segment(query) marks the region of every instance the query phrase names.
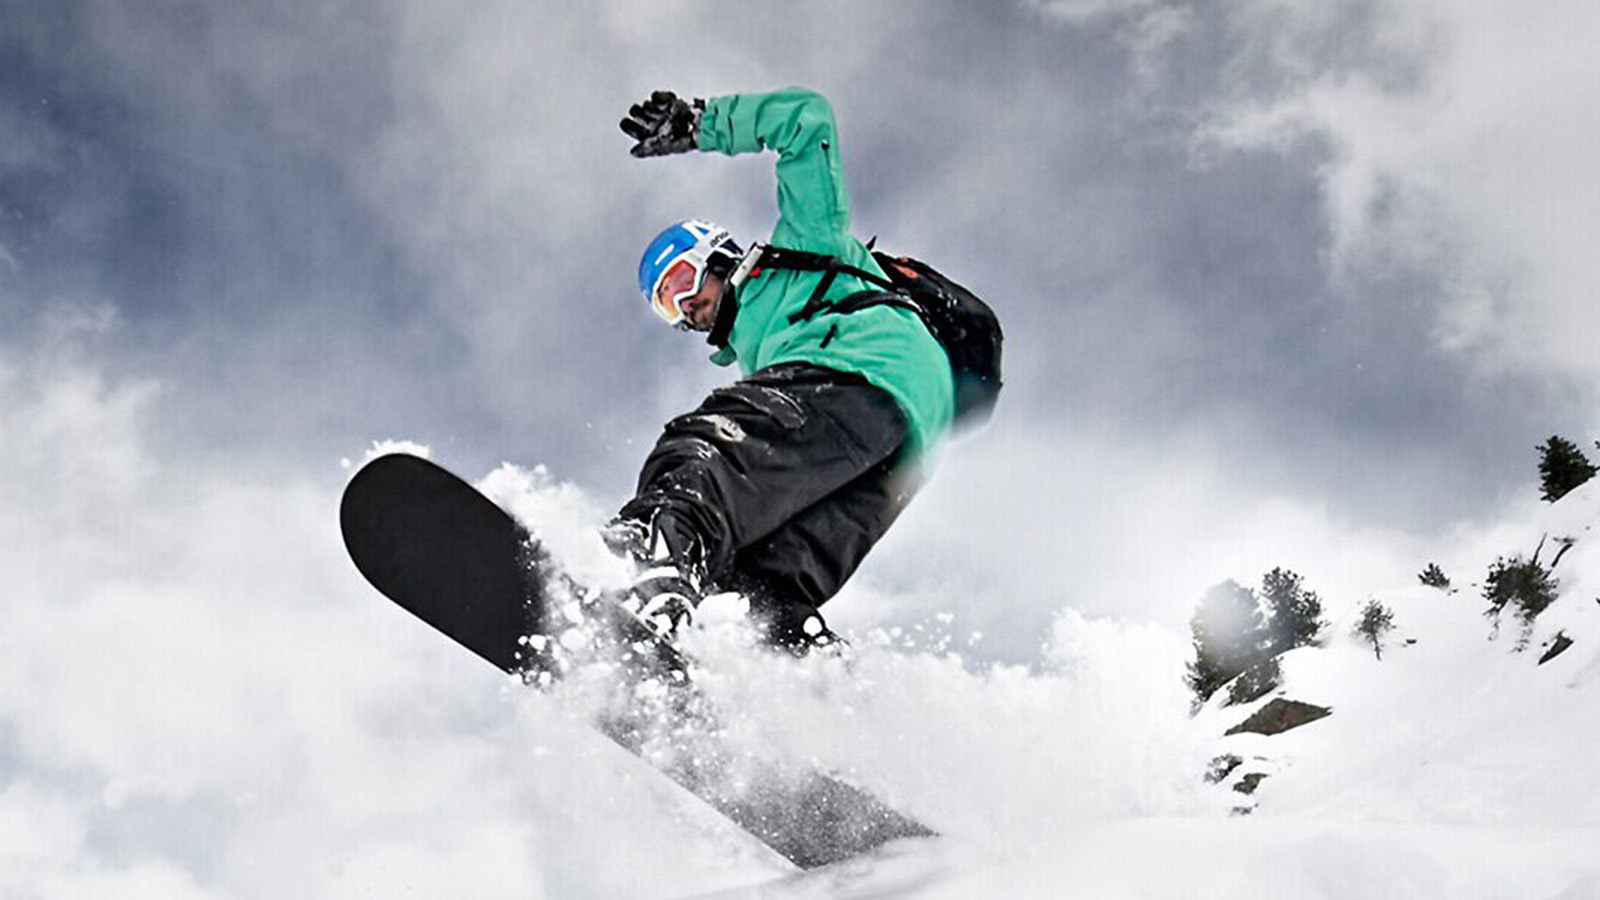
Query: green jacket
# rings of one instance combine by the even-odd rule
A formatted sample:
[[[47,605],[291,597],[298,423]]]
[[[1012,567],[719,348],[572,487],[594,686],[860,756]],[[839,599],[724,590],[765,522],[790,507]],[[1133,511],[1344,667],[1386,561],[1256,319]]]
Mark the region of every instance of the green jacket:
[[[908,416],[913,453],[927,450],[949,428],[953,415],[953,386],[948,356],[914,313],[880,305],[846,315],[821,314],[793,324],[788,317],[804,306],[823,275],[818,272],[757,269],[738,291],[739,309],[726,346],[711,357],[719,366],[738,361],[746,375],[780,363],[801,362],[860,374],[892,395]],[[864,245],[849,233],[849,200],[840,164],[836,126],[831,108],[824,96],[803,88],[789,88],[769,93],[724,96],[709,101],[700,122],[699,149],[732,154],[776,150],[779,218],[769,242],[776,246],[828,254],[871,273],[884,274]],[[830,302],[876,286],[841,273],[825,296]]]

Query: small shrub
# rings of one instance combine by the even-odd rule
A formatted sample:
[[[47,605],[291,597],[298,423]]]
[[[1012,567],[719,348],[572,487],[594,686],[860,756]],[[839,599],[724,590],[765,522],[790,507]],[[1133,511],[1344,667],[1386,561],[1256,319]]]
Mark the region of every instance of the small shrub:
[[[1544,566],[1538,563],[1537,553],[1530,559],[1518,555],[1509,559],[1501,557],[1492,565],[1484,584],[1483,595],[1490,605],[1484,614],[1498,625],[1502,613],[1509,607],[1513,610],[1522,626],[1522,635],[1517,649],[1526,645],[1528,634],[1536,617],[1554,601],[1559,583]]]
[[[1449,590],[1451,584],[1450,580],[1436,563],[1430,562],[1418,576],[1420,584],[1445,590]]]
[[[1393,614],[1391,610],[1375,599],[1369,599],[1362,608],[1361,617],[1354,629],[1354,634],[1370,643],[1377,659],[1381,660],[1383,643],[1387,635],[1394,627]]]

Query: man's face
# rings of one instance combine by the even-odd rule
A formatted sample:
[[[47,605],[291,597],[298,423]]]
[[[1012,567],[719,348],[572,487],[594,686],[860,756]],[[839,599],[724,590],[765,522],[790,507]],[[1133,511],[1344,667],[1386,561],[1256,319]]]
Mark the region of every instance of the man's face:
[[[713,273],[707,273],[699,291],[693,296],[680,302],[680,309],[690,330],[701,332],[709,332],[713,326],[724,285],[724,279]]]

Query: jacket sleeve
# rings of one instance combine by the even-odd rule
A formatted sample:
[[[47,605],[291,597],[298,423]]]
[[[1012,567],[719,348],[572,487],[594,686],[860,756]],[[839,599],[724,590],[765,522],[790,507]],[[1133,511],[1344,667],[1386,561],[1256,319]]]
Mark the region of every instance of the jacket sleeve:
[[[769,93],[730,95],[710,100],[700,122],[699,149],[732,155],[772,149],[779,154],[776,166],[779,219],[771,239],[775,245],[836,255],[843,250],[842,242],[849,240],[849,201],[839,159],[835,121],[830,104],[822,95],[804,88],[791,87]]]

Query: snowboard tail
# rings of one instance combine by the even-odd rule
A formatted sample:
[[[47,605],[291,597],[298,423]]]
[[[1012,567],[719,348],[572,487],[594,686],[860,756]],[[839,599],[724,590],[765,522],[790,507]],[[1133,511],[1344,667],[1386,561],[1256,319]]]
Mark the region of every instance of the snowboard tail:
[[[339,512],[346,547],[359,571],[385,596],[502,671],[529,679],[554,668],[529,637],[550,636],[554,625],[547,592],[553,573],[549,557],[532,534],[470,484],[427,460],[406,454],[390,454],[371,461],[348,483]],[[736,752],[718,739],[715,718],[690,681],[682,680],[675,706],[694,716],[693,745],[660,761],[650,750],[651,723],[642,718],[625,716],[595,723],[610,739],[642,758],[798,867],[811,868],[847,859],[899,838],[933,836],[934,832],[854,786],[814,768],[795,777],[777,763]],[[644,648],[651,670],[690,671],[689,660],[619,609],[601,603],[600,611],[619,646]]]

